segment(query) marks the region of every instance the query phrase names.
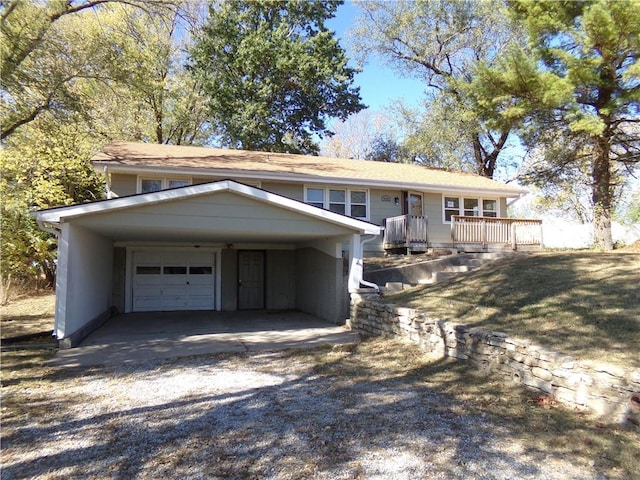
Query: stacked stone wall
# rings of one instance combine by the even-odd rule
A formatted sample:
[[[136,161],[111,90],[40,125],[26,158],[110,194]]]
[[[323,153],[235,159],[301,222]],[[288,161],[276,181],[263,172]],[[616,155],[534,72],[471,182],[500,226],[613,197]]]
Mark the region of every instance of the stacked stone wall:
[[[441,357],[449,357],[467,361],[483,371],[500,376],[507,382],[514,382],[552,396],[561,403],[593,412],[607,421],[614,423],[632,422],[638,425],[638,400],[640,396],[640,371],[636,369],[625,369],[618,366],[604,363],[587,364],[571,357],[542,347],[527,340],[511,337],[504,333],[484,330],[437,319],[417,310],[378,303],[376,295],[352,294],[350,328],[366,336],[399,337],[409,339],[431,354]]]

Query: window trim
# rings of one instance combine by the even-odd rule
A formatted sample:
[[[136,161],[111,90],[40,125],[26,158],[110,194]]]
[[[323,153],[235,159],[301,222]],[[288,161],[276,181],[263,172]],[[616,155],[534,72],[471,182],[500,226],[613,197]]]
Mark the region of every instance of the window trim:
[[[345,192],[345,215],[352,218],[368,221],[371,215],[370,189],[366,188],[330,185],[304,185],[304,203],[311,205],[318,202],[312,202],[308,201],[308,190],[323,190],[323,209],[330,211],[330,203],[336,203],[330,201],[330,190],[339,190]],[[366,209],[366,217],[356,217],[351,215],[352,204],[351,199],[351,192],[364,192],[366,197],[365,199],[365,203],[354,203],[353,205],[359,206],[364,205]]]
[[[446,198],[457,198],[458,202],[458,211],[457,215],[464,216],[464,199],[472,199],[477,201],[479,214],[477,218],[500,218],[501,214],[500,207],[501,205],[499,197],[488,197],[468,195],[459,195],[457,196],[449,194],[442,194],[442,205],[441,209],[442,213],[442,220],[443,224],[451,224],[451,220],[446,220],[446,210],[454,210],[446,208],[445,201]],[[496,205],[496,210],[494,211],[487,210],[487,212],[494,212],[496,217],[485,216],[484,201],[494,201]]]
[[[142,181],[147,180],[161,180],[161,190],[165,190],[169,188],[169,181],[182,181],[187,182],[188,186],[192,185],[192,177],[183,176],[179,175],[175,176],[149,175],[138,175],[137,178],[136,193],[141,194],[146,192],[142,192]],[[173,188],[182,188],[180,187],[170,187]],[[151,193],[150,191],[145,193]]]

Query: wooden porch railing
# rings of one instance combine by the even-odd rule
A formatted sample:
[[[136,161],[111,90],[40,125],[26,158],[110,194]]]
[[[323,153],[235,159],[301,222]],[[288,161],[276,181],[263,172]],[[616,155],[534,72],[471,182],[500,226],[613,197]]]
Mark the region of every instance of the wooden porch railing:
[[[494,246],[511,246],[512,250],[517,250],[518,246],[542,246],[542,220],[462,216],[453,215],[451,226],[451,237],[453,246],[468,244],[479,245],[483,247]]]
[[[413,251],[426,251],[428,243],[427,230],[428,222],[427,217],[415,215],[402,215],[400,216],[385,218],[385,226],[383,240],[383,245],[385,249],[407,248]]]

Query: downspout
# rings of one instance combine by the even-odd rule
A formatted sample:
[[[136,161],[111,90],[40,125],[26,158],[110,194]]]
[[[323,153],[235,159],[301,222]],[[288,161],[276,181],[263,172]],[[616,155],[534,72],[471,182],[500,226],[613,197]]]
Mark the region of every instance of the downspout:
[[[103,170],[105,179],[105,191],[106,197],[107,199],[118,198],[118,195],[114,194],[111,189],[111,184],[109,171],[108,166],[105,165]]]
[[[375,239],[379,235],[372,235],[367,238],[362,238],[359,247],[359,258],[354,258],[351,266],[349,292],[354,293],[356,288],[360,288],[361,285],[374,289],[379,293],[379,288],[376,284],[364,280],[363,278],[363,248],[365,244]]]

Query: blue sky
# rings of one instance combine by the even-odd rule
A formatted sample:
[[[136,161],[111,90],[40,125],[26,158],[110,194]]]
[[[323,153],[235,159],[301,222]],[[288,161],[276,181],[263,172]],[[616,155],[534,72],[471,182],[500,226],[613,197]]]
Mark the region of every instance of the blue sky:
[[[419,103],[424,95],[424,82],[415,79],[403,78],[389,67],[379,58],[370,58],[363,67],[362,72],[355,77],[355,84],[360,87],[360,91],[363,102],[372,110],[381,111],[395,99],[404,99],[408,105]],[[348,57],[353,59],[355,55],[350,49],[349,42],[347,37],[349,29],[354,26],[356,19],[359,14],[359,8],[352,1],[347,1],[337,9],[336,17],[326,23],[327,27],[335,31],[337,36],[340,40],[342,47],[346,49]],[[352,66],[356,66],[354,60]]]

